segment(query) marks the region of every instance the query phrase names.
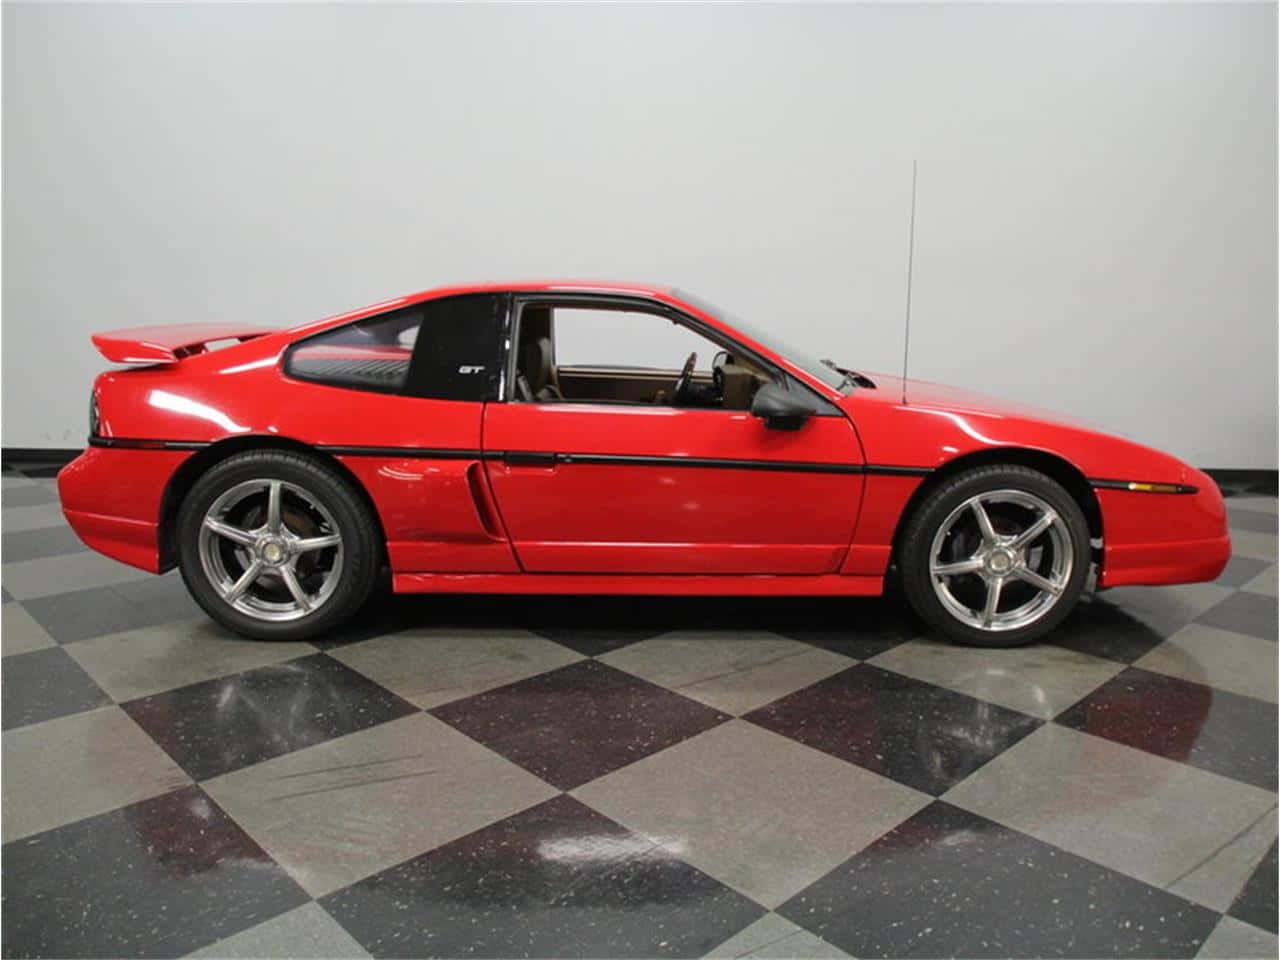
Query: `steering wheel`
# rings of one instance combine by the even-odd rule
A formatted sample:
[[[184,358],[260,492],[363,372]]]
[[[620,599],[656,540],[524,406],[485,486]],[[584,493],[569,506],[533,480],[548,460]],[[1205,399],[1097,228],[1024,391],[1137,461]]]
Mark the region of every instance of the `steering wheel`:
[[[690,387],[697,360],[697,352],[691,352],[684,363],[681,373],[673,388],[671,401],[673,405],[680,405],[686,400]]]

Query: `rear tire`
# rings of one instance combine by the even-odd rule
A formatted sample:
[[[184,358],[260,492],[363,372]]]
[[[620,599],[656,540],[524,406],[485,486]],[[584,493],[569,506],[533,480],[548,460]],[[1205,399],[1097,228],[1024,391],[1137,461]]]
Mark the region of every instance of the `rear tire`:
[[[907,523],[899,549],[902,588],[909,604],[926,623],[948,639],[965,644],[989,647],[1013,647],[1030,643],[1050,632],[1072,611],[1084,590],[1091,561],[1090,533],[1079,503],[1059,484],[1038,471],[1012,464],[972,468],[942,483],[921,502]]]
[[[213,620],[244,636],[265,640],[302,640],[319,636],[348,619],[365,603],[377,583],[381,557],[375,523],[363,501],[344,479],[322,462],[303,454],[277,450],[259,450],[237,454],[217,464],[197,480],[182,503],[177,520],[180,571],[191,595]]]

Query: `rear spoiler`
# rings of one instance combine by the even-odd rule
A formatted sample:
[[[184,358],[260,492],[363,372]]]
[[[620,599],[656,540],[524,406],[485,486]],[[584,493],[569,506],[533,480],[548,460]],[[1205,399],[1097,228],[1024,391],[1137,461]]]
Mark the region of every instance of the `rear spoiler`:
[[[176,325],[140,327],[93,334],[91,338],[96,348],[108,361],[130,364],[165,364],[174,363],[186,357],[206,352],[206,345],[212,342],[227,340],[245,341],[277,331],[273,328],[248,326],[241,324],[184,324]]]

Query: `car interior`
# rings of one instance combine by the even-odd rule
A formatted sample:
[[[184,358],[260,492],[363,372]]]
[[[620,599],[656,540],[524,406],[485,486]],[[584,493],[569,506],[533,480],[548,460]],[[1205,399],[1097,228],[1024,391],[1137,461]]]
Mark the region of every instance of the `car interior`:
[[[660,367],[621,363],[556,362],[564,341],[557,339],[557,316],[565,317],[570,311],[585,309],[569,304],[525,303],[519,317],[513,399],[519,402],[579,402],[749,410],[757,390],[774,379],[766,369],[752,358],[732,352],[668,316],[641,311],[632,306],[617,309],[635,323],[673,324],[681,328],[683,345],[703,348],[672,357],[673,365]],[[710,366],[698,367],[699,354],[711,357]],[[620,360],[627,352],[625,340],[615,347]],[[607,308],[592,304],[588,313],[597,315]]]

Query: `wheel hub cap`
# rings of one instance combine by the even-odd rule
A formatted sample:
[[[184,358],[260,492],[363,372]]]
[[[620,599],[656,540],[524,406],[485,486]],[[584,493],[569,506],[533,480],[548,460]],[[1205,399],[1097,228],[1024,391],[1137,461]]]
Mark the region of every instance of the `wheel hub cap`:
[[[288,552],[286,547],[281,541],[270,539],[262,543],[259,550],[259,554],[262,560],[267,563],[273,565],[277,565],[284,561]]]
[[[1015,564],[1015,560],[1012,554],[1005,550],[994,550],[988,556],[986,562],[987,568],[992,574],[999,575],[1007,574],[1011,570]]]

